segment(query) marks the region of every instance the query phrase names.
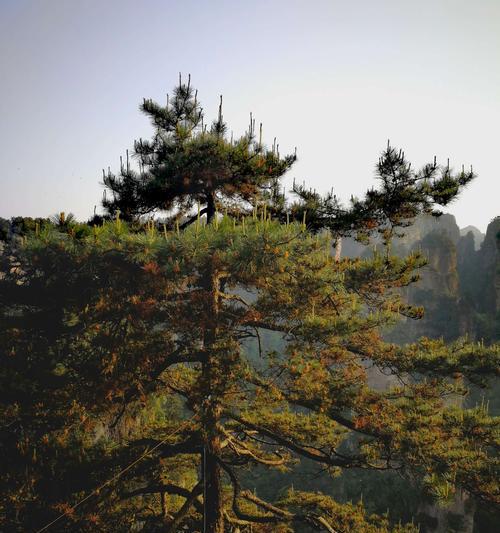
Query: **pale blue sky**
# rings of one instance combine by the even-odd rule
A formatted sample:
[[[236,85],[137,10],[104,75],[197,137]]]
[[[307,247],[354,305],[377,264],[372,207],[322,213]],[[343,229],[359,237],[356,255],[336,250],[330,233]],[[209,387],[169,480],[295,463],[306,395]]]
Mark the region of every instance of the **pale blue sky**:
[[[374,164],[389,137],[395,146],[403,148],[415,167],[437,156],[440,161],[474,166],[480,177],[448,211],[455,214],[461,227],[472,223],[484,231],[489,220],[500,213],[500,0],[299,1],[89,0],[0,0],[0,216],[46,216],[62,210],[87,218],[102,196],[101,169],[108,166],[117,169],[120,157],[138,136],[148,137],[153,130],[137,109],[144,96],[162,101],[176,83],[179,71],[190,74],[210,118],[215,112],[220,92],[224,95],[224,116],[236,134],[246,129],[249,111],[264,124],[264,136],[269,144],[276,135],[282,152],[298,149],[299,161],[286,180],[304,180],[321,191],[333,187],[342,199],[361,192],[374,183]]]

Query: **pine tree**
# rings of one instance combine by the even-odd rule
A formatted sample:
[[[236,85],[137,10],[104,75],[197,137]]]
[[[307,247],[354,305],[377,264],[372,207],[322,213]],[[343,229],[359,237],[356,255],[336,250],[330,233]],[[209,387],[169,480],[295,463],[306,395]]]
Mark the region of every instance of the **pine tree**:
[[[144,99],[141,109],[150,119],[155,128],[154,136],[151,141],[140,139],[134,143],[134,153],[138,160],[139,170],[134,170],[130,164],[128,151],[125,164],[121,162],[119,176],[103,171],[103,181],[112,198],[104,197],[103,204],[107,212],[113,217],[118,210],[123,220],[132,220],[144,215],[156,212],[164,212],[177,219],[187,216],[196,206],[209,222],[213,219],[216,210],[225,211],[236,208],[248,208],[262,197],[276,196],[278,179],[288,170],[296,159],[295,155],[281,156],[275,140],[271,149],[267,149],[262,142],[262,123],[257,133],[255,121],[251,113],[248,131],[239,138],[233,138],[233,134],[228,135],[228,129],[223,117],[221,96],[217,119],[209,127],[204,121],[204,113],[195,90],[191,87],[190,78],[184,84],[179,76],[179,84],[174,90],[172,98],[167,97],[166,105],[162,106],[148,99]],[[192,223],[198,217],[196,213],[183,224]]]
[[[387,245],[394,236],[402,236],[402,232],[422,213],[438,217],[443,213],[437,206],[446,206],[454,200],[463,188],[471,182],[475,177],[472,167],[468,171],[462,166],[461,172],[455,173],[450,167],[449,160],[446,166],[439,166],[436,159],[417,170],[413,169],[402,150],[397,150],[388,143],[376,166],[376,175],[381,187],[368,189],[363,199],[352,197],[349,206],[345,208],[332,190],[324,195],[294,182],[292,192],[298,200],[288,208],[291,216],[297,220],[301,220],[307,215],[307,227],[313,231],[320,231],[326,228],[338,239],[354,236],[361,242],[367,243],[373,234],[379,234]],[[286,216],[282,209],[278,209],[279,217],[283,221]]]
[[[301,460],[313,461],[334,477],[341,469],[394,470],[419,479],[431,494],[444,499],[460,486],[485,501],[498,502],[497,472],[498,420],[489,416],[484,407],[461,409],[448,400],[465,394],[468,382],[481,384],[498,369],[499,348],[426,340],[403,348],[384,342],[380,332],[401,315],[416,317],[421,313],[402,302],[399,289],[410,283],[423,260],[417,253],[402,260],[375,252],[370,259],[334,260],[329,234],[311,235],[302,223],[279,224],[262,211],[239,221],[226,217],[205,226],[198,221],[185,231],[159,232],[150,224],[143,233],[131,233],[120,220],[94,229],[94,235],[81,238],[46,232],[26,244],[18,264],[1,282],[2,297],[11,311],[2,316],[2,388],[7,392],[2,404],[2,442],[5,530],[35,529],[65,513],[52,529],[126,531],[141,524],[145,531],[225,531],[253,526],[253,531],[295,531],[303,525],[319,531],[416,531],[412,525],[392,527],[384,517],[365,516],[360,505],[340,504],[327,495],[290,490],[278,501],[267,502],[245,485],[245,473],[255,468],[288,469]],[[369,386],[367,368],[376,367],[397,377],[397,384],[382,392]],[[265,347],[261,339],[271,333],[280,336],[274,350]],[[72,507],[98,486],[100,490],[76,509]]]
[[[249,131],[237,141],[229,139],[221,111],[208,131],[194,89],[180,82],[165,108],[146,100],[142,107],[157,127],[153,140],[136,142],[139,172],[133,171],[128,159],[117,177],[107,172],[103,180],[113,195],[103,203],[114,220],[92,229],[60,225],[57,231],[45,226],[21,248],[2,255],[0,295],[2,301],[0,381],[4,395],[1,401],[2,526],[5,531],[37,530],[45,524],[62,531],[192,531],[300,531],[301,527],[322,531],[396,532],[415,531],[415,527],[391,525],[387,517],[366,516],[361,505],[340,504],[326,494],[289,490],[276,501],[266,501],[245,484],[251,470],[289,470],[299,461],[311,461],[333,477],[344,469],[393,470],[419,481],[435,497],[445,499],[459,486],[484,501],[498,502],[498,419],[489,416],[484,406],[463,410],[449,400],[466,394],[469,383],[484,385],[490,375],[498,371],[499,347],[425,340],[403,348],[384,341],[382,333],[402,316],[417,319],[423,312],[403,302],[400,289],[417,280],[424,259],[417,253],[398,260],[390,254],[390,239],[422,212],[435,212],[437,205],[446,205],[474,176],[472,171],[455,174],[433,162],[415,173],[402,153],[388,146],[377,166],[381,185],[344,209],[333,194],[323,197],[304,187],[293,187],[299,201],[289,206],[279,191],[279,179],[295,160],[295,155],[281,158],[277,146],[267,150],[251,119]],[[365,240],[377,232],[385,245],[366,259],[341,259],[331,254],[343,236],[352,235]],[[159,230],[151,221],[136,232],[123,222],[162,210],[178,221]],[[371,367],[393,376],[395,384],[383,391],[371,387],[367,374]]]

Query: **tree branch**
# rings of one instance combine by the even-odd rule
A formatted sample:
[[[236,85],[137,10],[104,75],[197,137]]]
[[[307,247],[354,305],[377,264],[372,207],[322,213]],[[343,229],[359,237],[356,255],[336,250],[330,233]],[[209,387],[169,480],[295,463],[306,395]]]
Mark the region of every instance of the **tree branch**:
[[[122,493],[122,498],[125,499],[131,498],[148,494],[165,493],[177,495],[187,499],[191,496],[191,491],[183,487],[168,483],[161,484],[157,484],[151,485],[131,491]],[[197,498],[193,503],[199,513],[203,513],[203,504]]]
[[[346,468],[350,467],[361,466],[363,465],[356,459],[335,458],[319,449],[310,447],[305,447],[287,438],[277,434],[270,430],[257,425],[245,420],[238,416],[232,413],[228,413],[229,417],[248,428],[256,431],[260,434],[272,439],[279,444],[306,458],[332,466],[337,466]]]
[[[258,463],[270,466],[278,466],[284,464],[286,460],[286,458],[279,455],[278,451],[274,451],[274,454],[279,458],[275,459],[268,459],[257,456],[254,452],[241,442],[236,442],[230,433],[226,429],[222,429],[223,433],[225,434],[228,439],[228,446],[238,455],[245,455],[250,457],[254,459]]]
[[[324,529],[329,533],[339,533],[329,525],[324,517],[312,514],[300,515],[302,514],[294,514],[262,500],[251,492],[246,490],[242,491],[237,477],[231,468],[224,463],[220,461],[221,466],[225,470],[229,477],[233,486],[233,511],[239,520],[256,523],[304,522],[318,530]],[[272,514],[262,515],[250,515],[241,510],[238,503],[239,496],[250,501],[259,507]]]
[[[197,497],[202,491],[203,486],[203,482],[199,481],[192,490],[179,511],[170,525],[166,533],[176,533],[178,527],[182,521],[189,511],[191,507],[197,499]]]
[[[197,436],[191,435],[187,440],[174,444],[164,444],[158,450],[158,455],[164,458],[175,456],[179,454],[196,454],[201,452],[201,442]],[[139,439],[128,444],[131,446],[148,446],[155,447],[160,441],[153,439]]]
[[[241,493],[241,486],[236,475],[230,467],[226,463],[219,461],[222,467],[228,475],[231,481],[233,488],[233,495],[232,508],[234,513],[238,519],[253,523],[278,523],[283,520],[277,516],[267,515],[252,515],[247,513],[240,508],[238,500]]]

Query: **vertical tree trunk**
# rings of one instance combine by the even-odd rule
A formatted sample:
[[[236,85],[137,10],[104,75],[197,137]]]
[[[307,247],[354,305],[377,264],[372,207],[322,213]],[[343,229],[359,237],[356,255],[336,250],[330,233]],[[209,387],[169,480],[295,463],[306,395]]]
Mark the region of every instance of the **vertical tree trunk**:
[[[202,370],[202,377],[203,389],[206,395],[203,401],[204,447],[203,465],[202,463],[204,486],[204,533],[224,533],[224,523],[222,493],[221,468],[217,458],[220,457],[221,444],[218,426],[222,409],[220,402],[220,391],[221,381],[225,378],[220,374],[218,356],[215,347],[217,340],[217,325],[219,310],[219,300],[220,280],[216,272],[212,271],[209,275],[208,285],[209,293],[207,313],[207,327],[205,333],[204,344],[206,352],[206,358]]]
[[[208,193],[207,198],[207,224],[211,222],[215,216],[216,211],[215,202],[215,195],[213,191],[212,191]]]
[[[341,258],[342,248],[342,238],[340,237],[336,237],[334,247],[335,245],[335,261],[338,262],[339,262]]]
[[[224,533],[224,523],[222,493],[221,468],[217,458],[220,454],[220,437],[214,433],[208,436],[205,448],[204,475],[204,480],[205,484],[204,491],[205,529],[206,533]],[[210,428],[206,428],[208,433]]]

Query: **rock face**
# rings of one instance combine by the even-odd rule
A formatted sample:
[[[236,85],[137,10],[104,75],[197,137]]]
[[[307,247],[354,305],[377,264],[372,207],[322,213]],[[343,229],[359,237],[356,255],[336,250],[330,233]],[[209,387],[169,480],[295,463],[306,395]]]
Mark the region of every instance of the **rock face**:
[[[420,216],[413,225],[405,229],[405,236],[397,240],[399,246],[405,245],[412,247],[420,241],[430,234],[439,234],[447,237],[452,243],[456,245],[460,238],[460,230],[453,215],[447,214],[437,217],[427,215]]]
[[[413,251],[420,251],[427,258],[427,265],[419,271],[420,280],[406,289],[404,295],[406,300],[413,304],[424,308],[424,317],[420,320],[406,320],[400,323],[388,336],[390,340],[400,343],[412,342],[422,336],[433,337],[443,337],[448,341],[460,335],[460,322],[458,318],[460,302],[459,289],[459,280],[457,268],[457,248],[455,243],[457,238],[458,228],[450,228],[449,222],[441,228],[437,223],[420,229],[417,221],[417,231],[414,232],[415,240],[411,241],[407,238],[405,243],[396,245],[395,252],[399,255],[405,255]]]
[[[479,287],[479,295],[481,309],[488,314],[497,314],[500,310],[500,217],[497,217],[489,224],[485,238],[479,251],[479,264],[484,273],[482,277],[482,282]]]
[[[404,320],[393,331],[388,333],[388,339],[401,343],[412,342],[422,336],[435,337],[444,337],[447,341],[457,337],[470,325],[470,320],[461,320],[459,311],[462,305],[460,294],[460,282],[458,270],[459,257],[458,247],[461,240],[460,231],[453,216],[445,214],[438,218],[430,216],[420,216],[413,225],[403,230],[404,234],[393,242],[393,251],[396,255],[405,256],[414,251],[422,252],[429,263],[419,272],[420,280],[405,290],[405,298],[411,303],[425,308],[424,318],[418,321]],[[372,247],[362,245],[346,238],[343,244],[342,255],[347,256],[370,256]]]
[[[465,335],[478,340],[483,339],[488,342],[500,339],[500,217],[495,218],[489,225],[485,235],[472,225],[460,230],[453,216],[444,214],[440,217],[422,216],[410,227],[404,230],[405,235],[394,242],[394,252],[402,256],[416,250],[420,251],[427,257],[428,263],[420,272],[420,280],[406,290],[405,296],[411,303],[425,307],[424,319],[417,321],[404,321],[389,334],[390,339],[397,342],[411,342],[422,336],[439,337],[449,340]],[[345,238],[342,251],[343,256],[368,256],[372,249]]]
[[[470,225],[464,228],[460,229],[460,234],[462,237],[466,235],[471,232],[474,240],[474,248],[476,251],[480,249],[482,243],[483,243],[485,236],[479,229],[474,226]]]
[[[470,232],[461,237],[458,250],[459,254],[458,270],[460,279],[460,290],[462,299],[473,311],[473,321],[469,331],[473,332],[476,339],[483,339],[488,342],[500,339],[500,217],[496,217],[489,225],[485,236],[479,249],[475,249],[474,235]]]

